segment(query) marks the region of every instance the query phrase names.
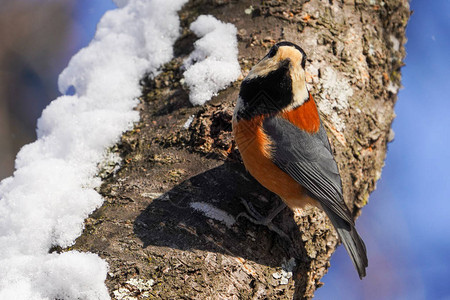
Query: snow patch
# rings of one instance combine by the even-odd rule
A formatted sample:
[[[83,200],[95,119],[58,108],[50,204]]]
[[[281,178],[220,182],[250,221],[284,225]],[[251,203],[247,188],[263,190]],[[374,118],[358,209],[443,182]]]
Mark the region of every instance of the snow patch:
[[[370,56],[374,56],[376,52],[375,49],[375,48],[370,42],[369,47],[368,53]]]
[[[278,280],[279,285],[285,285],[289,283],[289,279],[292,278],[294,269],[295,269],[296,263],[294,258],[290,258],[289,261],[282,263],[282,269],[280,272],[276,272],[272,274],[272,277],[277,280]]]
[[[353,95],[353,91],[348,81],[344,78],[340,78],[335,70],[331,67],[327,67],[321,70],[321,83],[322,87],[321,100],[317,104],[320,110],[327,115],[337,131],[341,132],[345,127],[345,123],[338,115],[347,109],[349,106],[348,98]]]
[[[93,210],[102,204],[103,198],[94,190],[102,184],[97,174],[102,161],[108,159],[106,150],[117,142],[124,131],[132,129],[133,123],[139,121],[139,113],[134,110],[141,92],[139,81],[146,73],[157,74],[160,67],[172,58],[173,44],[179,35],[179,21],[177,12],[187,0],[115,0],[120,8],[106,12],[97,26],[97,31],[89,46],[81,50],[72,58],[67,67],[60,75],[58,83],[60,91],[75,90],[75,95],[63,95],[52,102],[43,112],[37,126],[38,140],[23,147],[17,155],[14,175],[0,182],[0,299],[110,299],[104,284],[108,265],[96,255],[72,251],[61,254],[47,254],[52,246],[66,247],[72,245],[83,229],[83,221]],[[117,163],[116,158],[110,157],[113,166]]]
[[[185,61],[184,65],[186,69],[184,73],[185,82],[190,90],[189,98],[193,105],[201,105],[212,98],[218,91],[224,88],[237,79],[241,73],[240,67],[238,62],[237,33],[236,27],[232,24],[222,22],[210,15],[200,15],[198,19],[191,24],[190,29],[201,38],[194,43],[195,49]]]
[[[104,283],[107,271],[107,263],[94,254],[88,253],[82,253],[75,251],[71,251],[60,254],[48,254],[15,256],[7,260],[2,260],[2,271],[7,269],[7,272],[2,274],[0,281],[0,299],[109,299],[108,291]],[[27,247],[26,243],[22,246]]]
[[[234,217],[230,215],[226,212],[216,207],[204,202],[193,202],[189,204],[192,208],[204,214],[206,217],[214,219],[224,223],[229,229],[236,221]]]
[[[184,124],[183,127],[184,129],[188,129],[189,127],[192,123],[194,119],[194,115],[191,115],[191,117],[190,115]]]
[[[400,47],[400,42],[395,36],[391,34],[390,37],[389,36],[391,43],[392,41],[393,48],[395,51],[399,51]]]
[[[400,89],[400,86],[395,84],[390,81],[386,89],[393,94],[397,94]]]

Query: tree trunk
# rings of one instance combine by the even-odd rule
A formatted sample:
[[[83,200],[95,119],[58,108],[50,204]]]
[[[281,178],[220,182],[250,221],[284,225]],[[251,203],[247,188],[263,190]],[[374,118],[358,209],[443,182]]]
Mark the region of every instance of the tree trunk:
[[[222,21],[235,24],[238,30],[239,60],[244,76],[276,41],[287,40],[300,45],[308,55],[307,74],[310,92],[316,100],[330,138],[342,177],[345,201],[356,218],[380,176],[388,142],[394,137],[390,126],[395,115],[393,109],[400,83],[400,69],[404,55],[405,29],[410,13],[407,0],[364,1],[360,0],[325,1],[315,0],[265,1],[191,0],[180,13],[184,33],[175,45],[175,57],[155,79],[143,80],[143,93],[140,106],[141,123],[123,136],[122,143],[112,149],[123,157],[121,169],[114,173],[103,172],[104,183],[100,189],[106,203],[86,220],[86,229],[73,248],[97,253],[109,263],[110,269],[106,283],[114,299],[148,298],[169,299],[310,299],[330,265],[329,260],[338,243],[336,234],[325,214],[314,208],[293,212],[286,209],[273,221],[290,237],[291,243],[263,226],[257,226],[238,216],[243,211],[242,198],[252,202],[258,211],[265,215],[280,200],[262,187],[246,172],[234,147],[231,131],[231,117],[239,90],[240,81],[236,82],[203,107],[192,107],[188,100],[188,93],[180,82],[182,61],[192,50],[196,37],[188,30],[189,24],[202,14],[212,14]],[[194,118],[188,129],[182,127],[192,114]]]

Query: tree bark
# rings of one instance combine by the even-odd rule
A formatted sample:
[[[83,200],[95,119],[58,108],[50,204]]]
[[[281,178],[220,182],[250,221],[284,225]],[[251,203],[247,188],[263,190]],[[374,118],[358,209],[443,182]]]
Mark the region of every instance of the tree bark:
[[[133,131],[124,134],[122,142],[113,149],[123,157],[123,163],[117,172],[103,171],[104,183],[100,189],[106,203],[86,220],[86,229],[72,249],[97,253],[109,263],[110,269],[106,283],[114,299],[310,299],[322,284],[320,280],[330,266],[329,260],[339,241],[325,213],[312,208],[294,212],[285,209],[274,221],[290,237],[291,243],[263,226],[257,226],[238,216],[244,209],[240,199],[249,200],[264,215],[281,200],[262,187],[246,172],[234,147],[231,131],[231,116],[239,91],[240,79],[202,107],[192,107],[188,100],[188,92],[182,84],[182,61],[192,50],[196,37],[188,30],[189,24],[202,14],[211,14],[223,21],[235,24],[238,30],[239,60],[244,76],[276,41],[287,40],[300,45],[308,55],[307,67],[309,88],[317,102],[328,133],[342,177],[345,201],[356,218],[380,176],[388,143],[394,137],[390,126],[395,115],[393,109],[400,83],[400,69],[404,55],[405,27],[410,14],[408,2],[403,0],[367,1],[358,0],[326,1],[315,0],[267,1],[191,0],[180,13],[184,33],[175,45],[175,57],[156,78],[143,80],[143,93],[140,105],[141,121]],[[191,114],[195,117],[187,130],[183,126]]]

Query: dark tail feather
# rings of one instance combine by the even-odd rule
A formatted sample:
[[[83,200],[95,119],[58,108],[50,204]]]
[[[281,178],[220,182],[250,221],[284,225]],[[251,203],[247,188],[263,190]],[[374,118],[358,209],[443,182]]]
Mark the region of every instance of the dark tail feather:
[[[365,244],[357,232],[355,227],[347,222],[337,215],[327,207],[323,206],[324,210],[330,219],[337,232],[353,263],[358,272],[360,279],[366,276],[366,267],[368,266],[368,262]]]

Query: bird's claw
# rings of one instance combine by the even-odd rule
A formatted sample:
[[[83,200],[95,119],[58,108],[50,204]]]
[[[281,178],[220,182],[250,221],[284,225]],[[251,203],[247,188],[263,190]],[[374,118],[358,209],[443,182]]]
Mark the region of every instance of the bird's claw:
[[[275,225],[273,224],[272,220],[280,211],[286,207],[284,203],[280,206],[271,211],[265,218],[253,207],[253,205],[242,198],[240,198],[242,203],[245,207],[248,213],[242,212],[237,215],[236,219],[239,219],[240,217],[244,217],[254,224],[259,225],[263,225],[267,227],[272,231],[276,233],[283,238],[291,242],[291,240],[288,235]]]

